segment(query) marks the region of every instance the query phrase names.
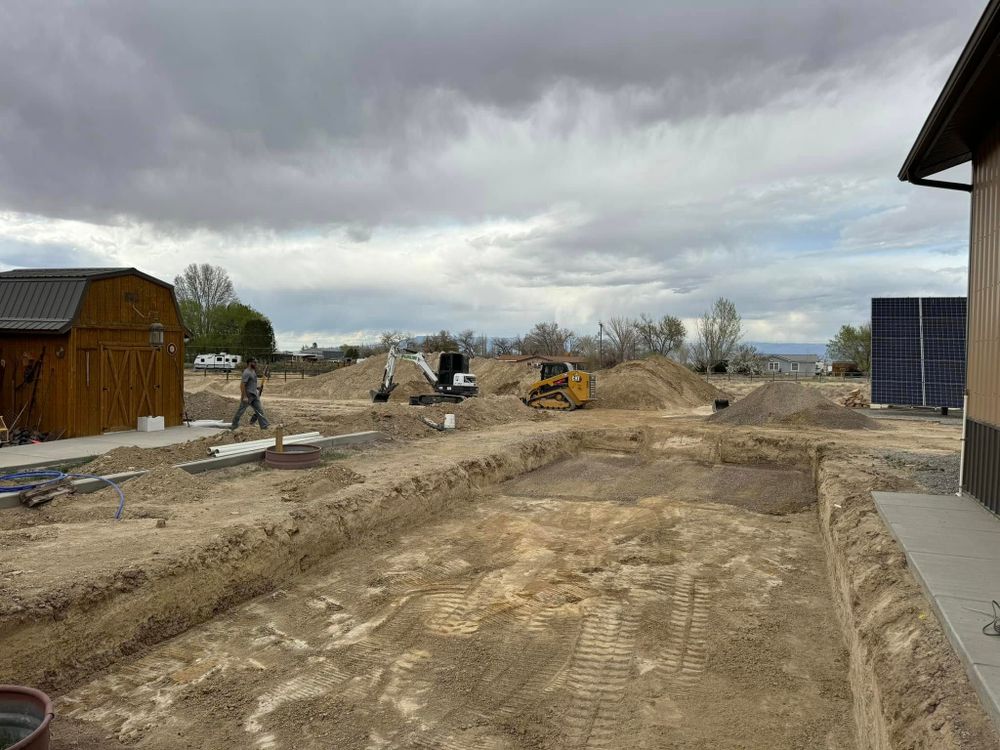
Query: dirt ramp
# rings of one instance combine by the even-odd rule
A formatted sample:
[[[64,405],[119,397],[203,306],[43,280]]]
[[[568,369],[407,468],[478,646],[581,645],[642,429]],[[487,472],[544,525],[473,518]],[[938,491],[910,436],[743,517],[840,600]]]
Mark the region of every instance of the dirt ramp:
[[[724,396],[722,392],[687,368],[665,357],[654,356],[641,360],[628,361],[597,373],[597,407],[638,410],[656,410],[702,406]]]
[[[815,390],[793,382],[774,382],[759,387],[733,405],[710,416],[708,420],[721,424],[756,426],[779,425],[794,425],[838,429],[879,429],[875,420],[846,408],[829,400]]]

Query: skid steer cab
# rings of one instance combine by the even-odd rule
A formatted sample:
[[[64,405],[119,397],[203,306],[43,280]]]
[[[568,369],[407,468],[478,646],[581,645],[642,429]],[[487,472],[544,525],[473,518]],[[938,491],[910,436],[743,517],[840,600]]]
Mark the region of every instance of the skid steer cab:
[[[389,351],[381,385],[378,391],[370,391],[373,402],[384,403],[388,401],[395,386],[394,377],[397,363],[401,360],[410,361],[414,363],[434,390],[434,394],[423,394],[411,396],[409,400],[411,405],[429,405],[441,403],[459,403],[470,397],[477,396],[479,391],[475,375],[469,372],[469,357],[459,352],[445,352],[440,355],[439,367],[437,373],[432,369],[420,352],[393,346]]]
[[[577,369],[570,363],[542,363],[540,370],[540,380],[531,385],[527,396],[523,399],[524,403],[534,408],[568,411],[581,408],[596,399],[596,376],[588,372]]]

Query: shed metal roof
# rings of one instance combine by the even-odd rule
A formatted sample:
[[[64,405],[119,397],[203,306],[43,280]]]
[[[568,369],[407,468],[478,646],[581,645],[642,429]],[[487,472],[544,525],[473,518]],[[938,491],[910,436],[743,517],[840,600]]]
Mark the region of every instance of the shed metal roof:
[[[991,0],[985,10],[932,109],[898,175],[902,181],[917,181],[970,160],[974,149],[987,130],[997,124],[996,100],[1000,90],[1000,0]]]
[[[171,285],[131,268],[86,268],[82,269],[17,269],[0,273],[0,332],[27,332],[61,334],[70,329],[82,302],[88,283],[94,279],[134,274],[166,287]]]

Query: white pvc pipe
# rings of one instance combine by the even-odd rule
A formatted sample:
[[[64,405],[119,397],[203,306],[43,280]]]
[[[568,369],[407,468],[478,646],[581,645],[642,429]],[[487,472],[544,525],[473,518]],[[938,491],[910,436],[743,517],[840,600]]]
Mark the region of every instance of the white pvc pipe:
[[[252,450],[259,450],[274,446],[276,441],[273,439],[265,439],[267,440],[250,441],[217,446],[213,447],[210,451],[213,455],[229,455],[246,452]],[[321,437],[320,433],[305,433],[284,438],[284,442],[289,443],[303,442]]]
[[[256,450],[261,450],[275,445],[275,438],[266,439],[214,446],[209,449],[209,454],[218,456],[231,455]],[[288,443],[306,442],[311,439],[315,439],[321,437],[321,433],[317,431],[312,432],[302,433],[285,437],[283,442]]]

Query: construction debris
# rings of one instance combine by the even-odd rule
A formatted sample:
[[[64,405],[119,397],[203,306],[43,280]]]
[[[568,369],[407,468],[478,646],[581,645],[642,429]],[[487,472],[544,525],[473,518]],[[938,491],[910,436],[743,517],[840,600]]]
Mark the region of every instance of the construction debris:
[[[866,408],[870,405],[866,396],[865,396],[862,388],[857,388],[850,392],[840,400],[840,403],[847,408]]]
[[[72,494],[76,491],[73,482],[68,477],[45,483],[32,489],[22,491],[19,496],[20,503],[30,508],[36,507],[49,502],[61,496]]]

